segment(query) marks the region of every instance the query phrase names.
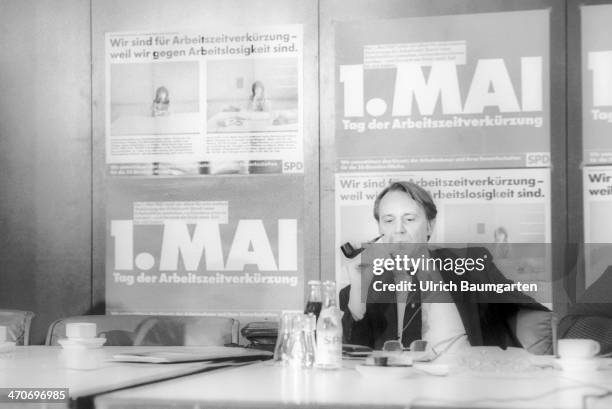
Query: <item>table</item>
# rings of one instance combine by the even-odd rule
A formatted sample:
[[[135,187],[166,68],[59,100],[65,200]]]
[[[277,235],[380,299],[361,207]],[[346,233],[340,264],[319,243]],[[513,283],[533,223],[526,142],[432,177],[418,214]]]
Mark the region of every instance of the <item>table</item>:
[[[141,135],[170,135],[199,134],[202,119],[199,113],[195,112],[188,112],[184,113],[172,113],[166,116],[160,116],[156,117],[140,115],[129,115],[121,116],[114,121],[111,125],[111,136],[118,136]]]
[[[297,119],[297,110],[282,110],[270,112],[251,112],[247,111],[231,112],[218,112],[207,120],[207,133],[228,133],[251,132],[297,132],[298,128]],[[277,116],[287,118],[291,118],[283,121],[274,121]]]
[[[342,369],[333,371],[319,370],[298,370],[279,366],[270,361],[239,368],[229,368],[209,373],[193,375],[152,385],[101,395],[95,399],[96,409],[166,408],[171,406],[176,409],[247,408],[313,407],[324,408],[432,408],[436,407],[463,408],[581,408],[583,395],[600,394],[606,389],[612,389],[612,368],[586,374],[569,374],[556,369],[541,369],[524,373],[485,372],[465,369],[452,372],[447,376],[428,375],[415,370],[413,374],[401,379],[376,379],[363,377],[355,369],[355,362],[344,361]],[[604,400],[589,400],[590,407],[612,408],[612,397]]]
[[[197,362],[173,364],[152,364],[111,362],[105,361],[117,353],[140,353],[150,351],[186,351],[195,353],[208,352],[213,350],[222,352],[225,347],[106,347],[78,352],[51,346],[17,346],[12,357],[0,357],[0,388],[68,388],[72,406],[88,406],[92,396],[100,393],[158,381],[209,370],[212,365],[208,362]],[[220,363],[216,365],[225,366],[227,363]]]

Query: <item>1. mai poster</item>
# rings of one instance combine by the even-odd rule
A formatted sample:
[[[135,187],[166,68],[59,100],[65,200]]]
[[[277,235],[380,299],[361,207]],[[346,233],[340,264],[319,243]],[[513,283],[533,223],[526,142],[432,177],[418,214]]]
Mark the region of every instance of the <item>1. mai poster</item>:
[[[610,24],[612,17],[612,5],[607,5],[581,6],[582,32],[582,76],[583,140],[584,160],[586,164],[612,164],[612,28]]]
[[[510,167],[548,167],[550,159],[549,10],[535,10],[502,13],[409,18],[372,21],[338,22],[335,26],[335,125],[336,169],[341,172],[396,171],[411,169],[438,169]]]
[[[301,176],[278,176],[264,189],[255,185],[247,178],[234,178],[230,186],[220,178],[201,179],[197,178],[125,178],[112,180],[108,188],[106,271],[106,305],[108,313],[124,313],[191,314],[274,315],[284,308],[302,309],[304,281],[302,193]]]

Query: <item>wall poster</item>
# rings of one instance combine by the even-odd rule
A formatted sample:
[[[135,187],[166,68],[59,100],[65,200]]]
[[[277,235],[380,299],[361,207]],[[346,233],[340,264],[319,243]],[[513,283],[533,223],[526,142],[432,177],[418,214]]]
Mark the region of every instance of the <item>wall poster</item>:
[[[593,166],[583,168],[584,204],[584,233],[585,281],[586,287],[593,283],[606,269],[612,262],[612,219],[610,215],[612,211],[612,166]]]
[[[430,193],[437,207],[438,213],[430,243],[433,247],[464,247],[468,245],[482,245],[489,249],[497,266],[507,278],[527,282],[546,283],[537,294],[539,302],[551,303],[551,260],[550,247],[547,243],[551,243],[550,186],[550,170],[545,168],[529,169],[494,169],[480,170],[341,173],[337,174],[335,191],[336,249],[348,241],[356,247],[371,240],[379,235],[378,225],[373,215],[373,205],[377,194],[392,181],[410,181],[422,187]],[[349,283],[344,267],[348,261],[338,249],[336,253],[336,278],[341,287]]]
[[[105,91],[105,130],[107,171],[111,176],[196,175],[283,173],[303,173],[303,37],[301,24],[247,28],[230,28],[215,31],[139,32],[110,32],[105,35],[106,86]]]
[[[582,95],[583,117],[583,156],[585,164],[612,164],[612,28],[610,24],[612,17],[612,5],[581,6],[582,48]]]
[[[303,188],[301,175],[288,176],[267,176],[275,179],[263,190],[248,178],[233,177],[231,185],[221,178],[116,178],[109,184],[107,201],[106,298],[107,313],[174,314],[205,314],[240,316],[276,316],[281,309],[302,309],[304,281],[303,252]]]
[[[550,131],[549,10],[526,11],[343,22],[335,22],[335,71],[336,119],[335,124],[336,170],[340,172],[395,171],[426,169],[545,167],[550,165]]]

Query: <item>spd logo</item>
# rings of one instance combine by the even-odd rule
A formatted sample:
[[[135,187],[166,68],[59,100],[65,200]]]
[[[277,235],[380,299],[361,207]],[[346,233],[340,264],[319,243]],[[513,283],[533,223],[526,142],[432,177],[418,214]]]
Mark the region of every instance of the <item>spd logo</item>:
[[[527,152],[526,155],[526,167],[545,167],[550,166],[550,152]]]

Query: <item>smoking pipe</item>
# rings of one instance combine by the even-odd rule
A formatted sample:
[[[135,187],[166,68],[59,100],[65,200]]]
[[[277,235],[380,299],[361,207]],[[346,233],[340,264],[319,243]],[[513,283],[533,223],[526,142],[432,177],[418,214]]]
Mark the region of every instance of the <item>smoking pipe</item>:
[[[363,252],[366,249],[362,247],[355,249],[350,242],[347,242],[340,246],[340,249],[346,258],[351,259],[355,258],[357,256]],[[382,234],[377,237],[366,243],[369,244],[376,242],[385,235],[383,234]]]

